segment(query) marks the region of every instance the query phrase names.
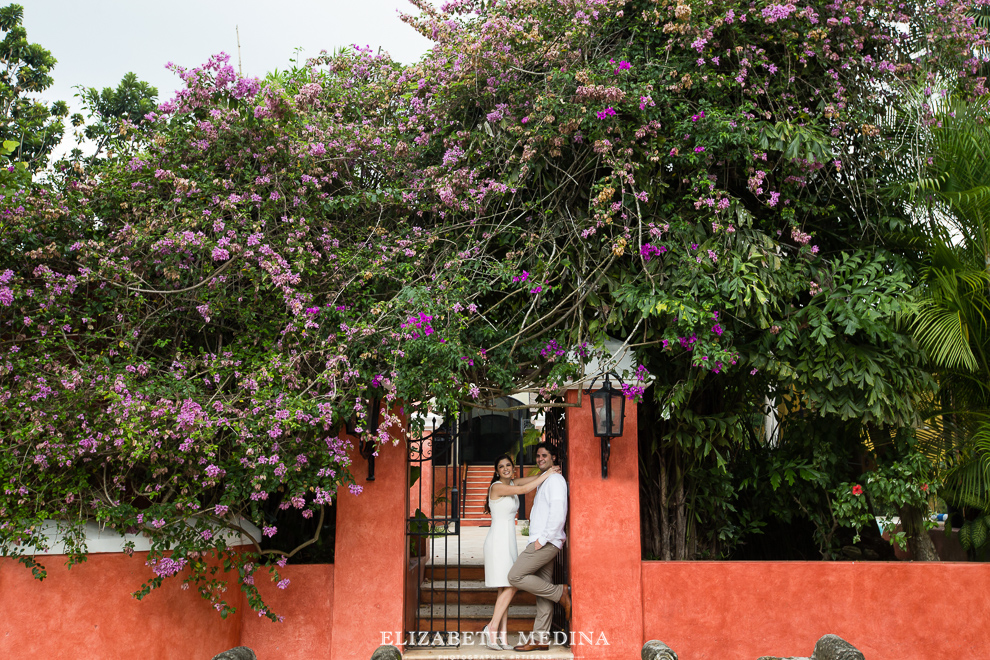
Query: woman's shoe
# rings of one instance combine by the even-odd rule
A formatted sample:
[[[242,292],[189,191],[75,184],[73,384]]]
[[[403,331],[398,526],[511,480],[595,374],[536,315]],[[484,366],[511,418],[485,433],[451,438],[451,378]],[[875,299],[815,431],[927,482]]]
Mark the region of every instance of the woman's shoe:
[[[502,651],[510,651],[514,650],[514,647],[500,640],[497,642]]]
[[[494,639],[492,633],[489,632],[488,625],[485,625],[482,632],[482,643],[488,648],[495,651],[499,651],[503,650]]]

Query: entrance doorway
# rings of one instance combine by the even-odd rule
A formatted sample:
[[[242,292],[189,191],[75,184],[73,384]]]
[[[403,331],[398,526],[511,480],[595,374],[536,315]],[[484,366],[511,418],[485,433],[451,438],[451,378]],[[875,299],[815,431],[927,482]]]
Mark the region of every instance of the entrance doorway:
[[[523,403],[507,397],[497,400],[493,409],[448,417],[418,440],[409,441],[410,515],[407,526],[410,550],[406,589],[406,631],[412,633],[405,641],[411,647],[461,647],[465,632],[479,633],[492,615],[497,588],[485,586],[483,546],[489,527],[487,514],[481,513],[496,458],[504,453],[513,456],[524,475],[533,467],[533,447],[540,438],[556,446],[565,478],[567,474],[567,448],[563,408],[547,409],[541,434],[525,432],[536,427]],[[535,599],[531,594],[519,592],[509,610],[509,634],[513,640],[518,632],[531,632],[535,613]],[[528,542],[527,508],[521,498],[517,526],[517,539],[520,553]],[[568,554],[566,549],[555,559],[554,582],[568,583]],[[567,632],[561,608],[556,607],[553,629]]]

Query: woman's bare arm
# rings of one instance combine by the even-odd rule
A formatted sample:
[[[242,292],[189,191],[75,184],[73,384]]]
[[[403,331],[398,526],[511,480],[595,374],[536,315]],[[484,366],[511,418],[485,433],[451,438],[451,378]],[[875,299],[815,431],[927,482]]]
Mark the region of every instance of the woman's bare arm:
[[[533,491],[541,484],[552,474],[560,474],[560,468],[555,466],[537,476],[526,478],[526,482],[521,485],[518,481],[513,485],[506,485],[499,482],[494,484],[491,488],[491,494],[493,498],[497,497],[526,494]]]
[[[521,486],[526,485],[542,476],[542,473],[536,475],[525,477],[521,477],[514,480],[515,485]]]

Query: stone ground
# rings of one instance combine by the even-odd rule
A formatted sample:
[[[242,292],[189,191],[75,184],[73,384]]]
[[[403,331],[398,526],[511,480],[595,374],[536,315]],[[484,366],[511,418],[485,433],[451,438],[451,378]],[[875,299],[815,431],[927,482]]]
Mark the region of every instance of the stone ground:
[[[445,563],[448,552],[455,564],[458,551],[458,537],[460,552],[460,564],[471,566],[484,566],[484,558],[483,545],[490,527],[463,526],[459,537],[455,536],[430,539],[433,546],[431,561],[437,564]],[[517,522],[516,529],[517,546],[520,553],[530,541],[529,537],[521,534],[524,524]]]

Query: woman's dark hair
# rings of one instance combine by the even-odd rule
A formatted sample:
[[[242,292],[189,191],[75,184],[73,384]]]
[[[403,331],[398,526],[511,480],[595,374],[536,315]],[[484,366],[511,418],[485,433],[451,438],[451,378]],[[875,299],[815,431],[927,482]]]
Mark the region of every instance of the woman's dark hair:
[[[498,466],[503,460],[507,459],[515,467],[512,457],[507,454],[502,454],[494,461],[494,474],[490,483],[488,494],[486,494],[484,507],[483,510],[485,514],[491,514],[489,502],[489,498],[491,485],[500,479],[498,472]]]

